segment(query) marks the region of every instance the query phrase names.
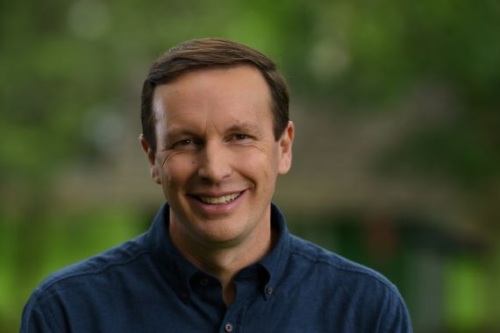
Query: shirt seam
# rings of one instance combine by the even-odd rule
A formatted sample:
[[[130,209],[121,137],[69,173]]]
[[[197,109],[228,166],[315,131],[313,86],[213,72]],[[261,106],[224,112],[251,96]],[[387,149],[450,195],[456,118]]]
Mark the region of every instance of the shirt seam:
[[[56,285],[62,283],[67,280],[75,278],[100,274],[114,267],[127,265],[136,260],[141,256],[145,254],[152,254],[147,248],[140,248],[139,252],[136,253],[131,257],[125,260],[114,262],[107,263],[104,267],[97,267],[96,269],[83,272],[78,272],[68,273],[63,275],[59,277],[55,277],[54,281],[51,281],[38,290],[37,295],[37,299],[41,302],[46,299],[50,299],[55,292],[50,290]],[[86,263],[94,258],[100,257],[102,255],[98,255],[98,256],[84,260],[80,263]],[[43,297],[45,293],[50,293],[44,297]]]
[[[374,280],[381,284],[390,291],[394,294],[394,285],[384,280],[379,274],[367,267],[363,269],[350,266],[342,265],[332,262],[326,259],[317,258],[300,251],[296,251],[296,249],[292,249],[290,254],[302,257],[308,260],[312,263],[325,265],[342,271],[365,276],[369,277]],[[341,260],[349,260],[341,257],[334,253],[330,252],[330,255],[338,258]]]

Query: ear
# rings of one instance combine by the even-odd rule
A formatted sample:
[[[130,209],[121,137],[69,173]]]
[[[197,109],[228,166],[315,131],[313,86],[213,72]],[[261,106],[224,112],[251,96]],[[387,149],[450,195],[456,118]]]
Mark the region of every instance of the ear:
[[[150,145],[148,141],[146,139],[142,133],[139,138],[142,147],[147,156],[148,161],[150,166],[150,173],[152,178],[155,183],[160,184],[161,184],[161,179],[159,175],[159,171],[157,166],[156,163],[156,155],[155,151],[152,150]]]
[[[295,133],[294,126],[293,122],[289,121],[287,126],[282,135],[279,141],[279,168],[278,170],[279,174],[286,174],[290,170],[292,162],[292,147]]]

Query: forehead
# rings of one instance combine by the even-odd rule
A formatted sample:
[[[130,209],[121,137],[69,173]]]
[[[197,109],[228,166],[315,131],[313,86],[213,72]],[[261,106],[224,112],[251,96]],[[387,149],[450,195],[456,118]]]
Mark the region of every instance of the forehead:
[[[256,112],[263,111],[271,115],[271,95],[269,87],[261,72],[256,67],[244,64],[244,65],[204,68],[191,70],[162,85],[157,86],[153,95],[153,108],[155,116],[158,120],[175,115],[179,116],[183,114],[193,116],[197,114],[201,115],[218,110],[222,110],[229,116],[233,114],[238,117],[245,115],[249,116]]]

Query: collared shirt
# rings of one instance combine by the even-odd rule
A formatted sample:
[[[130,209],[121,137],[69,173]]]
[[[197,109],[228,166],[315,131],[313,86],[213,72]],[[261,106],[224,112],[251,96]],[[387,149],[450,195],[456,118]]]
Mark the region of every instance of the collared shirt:
[[[412,332],[409,316],[401,296],[393,284],[376,272],[290,234],[280,211],[273,204],[271,220],[273,228],[278,230],[279,235],[275,248],[262,260],[244,269],[235,277],[236,295],[230,306],[226,307],[223,301],[221,285],[217,279],[202,272],[180,254],[171,242],[168,231],[169,207],[166,203],[160,210],[148,232],[111,250],[64,269],[47,278],[34,292],[24,309],[20,332],[86,332],[138,332],[142,333],[157,332],[243,332],[247,333],[282,332],[362,332],[405,333]]]

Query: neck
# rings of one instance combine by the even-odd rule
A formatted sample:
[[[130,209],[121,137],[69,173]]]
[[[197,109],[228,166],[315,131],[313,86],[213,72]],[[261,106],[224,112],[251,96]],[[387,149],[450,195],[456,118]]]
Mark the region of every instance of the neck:
[[[272,231],[270,223],[266,227],[266,231],[258,234],[254,241],[247,239],[245,241],[229,246],[224,246],[209,244],[201,244],[198,242],[187,242],[174,229],[170,228],[171,237],[174,244],[184,257],[201,270],[217,278],[221,282],[223,293],[223,299],[226,305],[231,304],[234,299],[236,291],[236,287],[234,283],[234,279],[238,272],[261,259],[271,251],[277,237],[276,232]]]

